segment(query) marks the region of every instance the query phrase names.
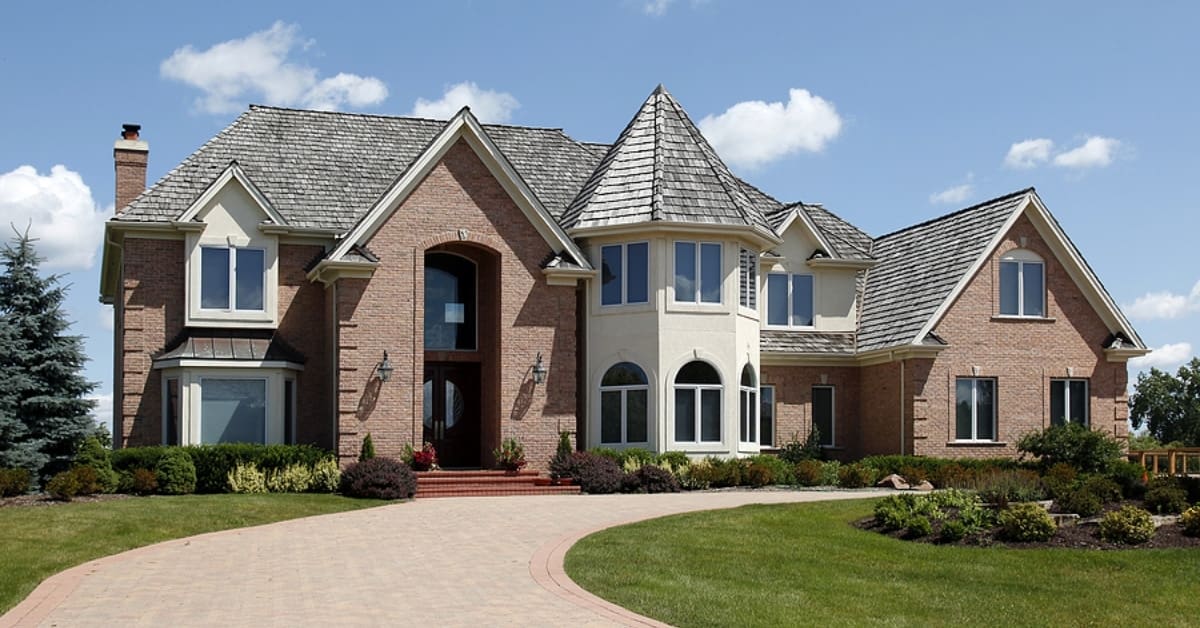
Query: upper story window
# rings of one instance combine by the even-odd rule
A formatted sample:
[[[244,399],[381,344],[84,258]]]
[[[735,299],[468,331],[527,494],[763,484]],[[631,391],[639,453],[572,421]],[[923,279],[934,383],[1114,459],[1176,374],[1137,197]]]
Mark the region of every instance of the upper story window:
[[[621,362],[611,367],[602,378],[600,390],[601,400],[601,443],[608,444],[648,443],[648,378],[639,366],[630,362]]]
[[[767,275],[767,325],[772,326],[797,327],[813,327],[813,276],[804,274],[772,273]]]
[[[753,251],[743,248],[739,251],[739,302],[741,306],[753,309],[757,309],[757,277],[758,255]]]
[[[682,367],[676,377],[674,389],[675,397],[675,428],[674,439],[678,442],[720,442],[722,438],[721,433],[722,411],[722,386],[720,376],[710,364],[697,360],[689,363]]]
[[[207,310],[265,311],[266,255],[264,249],[256,248],[201,246],[200,307]]]
[[[1043,317],[1046,316],[1044,280],[1044,264],[1041,257],[1027,250],[1017,249],[1003,255],[1000,262],[1000,303],[999,314],[1007,316]]]
[[[639,304],[648,302],[648,242],[603,246],[601,250],[601,304],[606,305]]]
[[[1078,423],[1085,426],[1089,425],[1089,403],[1088,380],[1082,379],[1056,379],[1050,381],[1051,403],[1051,425],[1063,425],[1067,423]]]
[[[674,301],[684,303],[721,304],[722,254],[722,245],[718,243],[681,242],[675,242],[674,257]]]

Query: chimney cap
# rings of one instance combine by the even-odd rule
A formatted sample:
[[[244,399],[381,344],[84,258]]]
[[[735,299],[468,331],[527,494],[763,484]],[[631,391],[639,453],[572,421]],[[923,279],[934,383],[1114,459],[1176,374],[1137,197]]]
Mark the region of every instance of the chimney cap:
[[[114,149],[119,150],[141,152],[148,152],[148,144],[140,139],[140,134],[141,124],[122,124],[123,129],[118,140],[114,143]]]
[[[141,124],[131,124],[127,123],[122,125],[123,130],[121,135],[123,139],[129,139],[134,140],[138,139],[141,127]]]

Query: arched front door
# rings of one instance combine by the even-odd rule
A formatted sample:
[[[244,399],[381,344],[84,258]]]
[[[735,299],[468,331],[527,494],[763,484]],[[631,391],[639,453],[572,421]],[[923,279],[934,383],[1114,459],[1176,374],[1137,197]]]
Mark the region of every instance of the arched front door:
[[[447,468],[480,467],[480,452],[479,365],[474,363],[426,363],[424,377],[424,399],[423,440],[432,444],[438,453],[440,465]]]

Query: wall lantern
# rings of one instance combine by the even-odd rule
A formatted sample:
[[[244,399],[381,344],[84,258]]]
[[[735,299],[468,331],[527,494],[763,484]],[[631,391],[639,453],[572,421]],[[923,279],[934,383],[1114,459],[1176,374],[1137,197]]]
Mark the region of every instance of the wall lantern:
[[[532,373],[534,384],[541,384],[545,382],[547,370],[543,362],[542,354],[538,351],[535,362],[532,368]]]
[[[390,362],[386,349],[383,353],[383,360],[376,366],[377,373],[381,382],[385,382],[389,380],[394,368]]]

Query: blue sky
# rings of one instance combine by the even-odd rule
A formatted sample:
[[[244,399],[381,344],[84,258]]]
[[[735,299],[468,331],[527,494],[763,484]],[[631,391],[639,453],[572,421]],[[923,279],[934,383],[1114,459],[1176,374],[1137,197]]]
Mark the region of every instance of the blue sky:
[[[608,2],[549,2],[329,3],[22,3],[8,8],[0,33],[0,118],[0,222],[23,225],[32,218],[51,268],[65,274],[72,287],[67,305],[76,332],[87,336],[88,374],[102,397],[111,394],[111,320],[97,301],[100,233],[113,205],[112,145],[123,122],[139,122],[151,147],[149,177],[153,182],[231,121],[250,102],[389,114],[447,115],[465,101],[483,118],[522,125],[559,127],[580,140],[611,142],[657,83],[665,83],[740,175],[780,199],[820,202],[875,236],[1017,189],[1034,185],[1149,345],[1160,350],[1130,368],[1175,367],[1200,348],[1200,271],[1193,246],[1200,227],[1200,83],[1195,78],[1200,51],[1200,5],[1184,3],[833,3],[629,0]]]

